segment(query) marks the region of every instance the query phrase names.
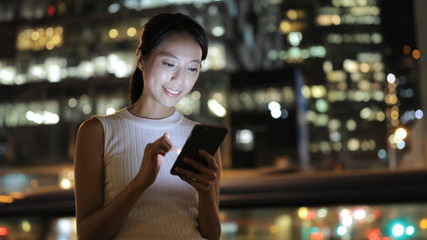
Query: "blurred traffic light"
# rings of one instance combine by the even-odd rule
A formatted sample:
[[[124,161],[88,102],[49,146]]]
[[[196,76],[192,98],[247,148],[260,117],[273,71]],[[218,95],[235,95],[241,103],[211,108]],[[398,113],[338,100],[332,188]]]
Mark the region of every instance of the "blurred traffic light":
[[[392,235],[398,239],[405,239],[405,237],[409,237],[414,235],[415,233],[415,228],[414,226],[403,221],[396,221],[391,224],[391,231]]]
[[[47,9],[46,13],[49,17],[53,16],[56,12],[56,7],[54,5],[50,5]]]

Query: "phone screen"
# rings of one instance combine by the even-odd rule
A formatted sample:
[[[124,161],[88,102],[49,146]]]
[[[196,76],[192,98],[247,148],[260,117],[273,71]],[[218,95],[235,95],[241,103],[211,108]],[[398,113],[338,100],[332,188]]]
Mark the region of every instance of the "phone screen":
[[[216,126],[204,124],[195,125],[182,150],[178,156],[171,170],[171,174],[176,175],[180,175],[175,170],[176,167],[187,169],[198,173],[198,171],[192,167],[188,165],[183,162],[184,157],[187,157],[199,162],[207,167],[207,161],[199,154],[199,150],[202,149],[206,151],[213,156],[215,154],[226,135],[229,129],[221,126]]]

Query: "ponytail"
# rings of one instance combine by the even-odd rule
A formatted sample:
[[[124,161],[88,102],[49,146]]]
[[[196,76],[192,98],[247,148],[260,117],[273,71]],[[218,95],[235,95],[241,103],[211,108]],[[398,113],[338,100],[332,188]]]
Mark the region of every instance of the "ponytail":
[[[129,86],[129,92],[130,104],[132,105],[136,103],[136,102],[140,97],[141,96],[144,85],[142,72],[137,66],[131,78],[131,80]]]

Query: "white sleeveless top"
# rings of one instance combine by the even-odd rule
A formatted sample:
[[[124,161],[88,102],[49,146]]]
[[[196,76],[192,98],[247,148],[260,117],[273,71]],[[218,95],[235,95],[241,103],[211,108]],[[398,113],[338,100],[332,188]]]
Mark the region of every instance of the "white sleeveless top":
[[[198,196],[196,190],[178,177],[170,174],[170,170],[177,156],[175,152],[170,152],[165,155],[158,175],[155,181],[140,197],[129,214],[122,228],[114,239],[142,239],[147,240],[151,239],[198,240],[203,239],[198,229]],[[139,171],[146,145],[153,142],[162,136],[165,132],[169,133],[171,140],[175,146],[182,148],[193,127],[196,123],[185,118],[177,111],[167,118],[157,120],[140,118],[132,114],[125,108],[113,114],[105,116],[95,116],[102,124],[104,131],[104,195],[104,206],[112,200],[131,182]]]

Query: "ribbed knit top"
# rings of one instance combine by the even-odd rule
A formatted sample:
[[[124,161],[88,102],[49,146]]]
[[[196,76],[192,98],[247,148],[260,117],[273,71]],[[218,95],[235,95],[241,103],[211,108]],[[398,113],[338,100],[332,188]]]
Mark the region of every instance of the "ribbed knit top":
[[[141,239],[148,240],[152,239],[197,240],[203,239],[198,229],[198,204],[197,191],[191,186],[176,176],[170,174],[170,170],[177,156],[175,152],[170,152],[165,155],[158,175],[154,183],[143,193],[130,212],[124,225],[117,235],[115,239]],[[185,118],[177,111],[167,118],[161,119],[145,119],[133,115],[125,108],[113,114],[105,116],[95,116],[102,124],[104,131],[104,206],[112,200],[129,184],[139,171],[146,145],[155,141],[162,136],[165,132],[169,133],[171,140],[175,146],[182,148],[193,127],[196,123]]]

